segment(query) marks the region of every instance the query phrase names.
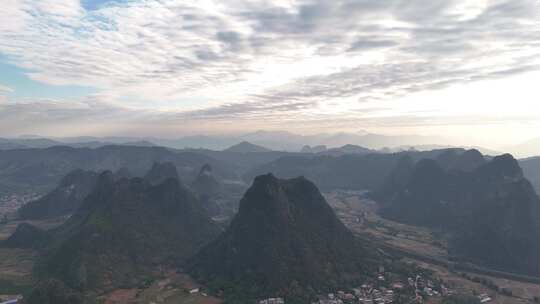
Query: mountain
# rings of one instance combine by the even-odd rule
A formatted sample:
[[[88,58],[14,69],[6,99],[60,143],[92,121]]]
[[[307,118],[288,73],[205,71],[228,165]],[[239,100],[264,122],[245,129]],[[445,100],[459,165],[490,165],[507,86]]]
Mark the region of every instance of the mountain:
[[[132,138],[110,137],[98,138],[100,137],[85,137],[63,138],[44,138],[37,136],[25,136],[27,137],[7,138],[0,138],[0,150],[20,149],[41,148],[48,148],[56,146],[67,146],[75,148],[97,148],[109,145],[143,146],[149,147],[157,145],[148,140]]]
[[[27,148],[43,148],[61,145],[80,148],[95,148],[112,145],[160,146],[178,149],[205,149],[222,150],[236,143],[244,141],[274,150],[294,152],[300,151],[305,146],[326,146],[330,148],[335,148],[350,144],[365,147],[371,149],[381,149],[386,148],[393,152],[399,152],[414,147],[418,150],[428,150],[449,148],[453,145],[458,146],[457,142],[438,136],[400,135],[391,136],[371,133],[363,131],[351,133],[325,133],[309,135],[300,135],[285,131],[260,131],[237,135],[191,135],[178,138],[137,137],[92,137],[88,136],[65,138],[42,139],[37,137],[28,138],[0,139],[0,149]],[[497,155],[486,149],[478,148],[482,153],[490,155]],[[29,140],[42,142],[28,143]]]
[[[236,179],[238,175],[229,164],[217,160],[205,155],[188,151],[176,151],[161,147],[110,146],[106,146],[94,149],[86,148],[74,148],[63,146],[56,146],[51,148],[39,149],[24,149],[0,151],[0,196],[22,193],[32,192],[40,194],[49,192],[60,182],[63,177],[71,171],[78,169],[100,172],[104,170],[114,171],[125,167],[135,176],[143,176],[154,162],[171,162],[175,164],[179,174],[183,178],[192,178],[203,164],[211,164],[215,175],[225,178]]]
[[[42,219],[66,215],[70,214],[77,210],[82,203],[84,199],[92,190],[97,180],[98,174],[94,172],[77,169],[67,174],[61,181],[57,188],[37,200],[29,202],[18,210],[19,216],[23,219]]]
[[[540,157],[532,157],[534,158],[529,158],[520,160],[519,163],[523,170],[525,176],[533,185],[537,193],[540,193]]]
[[[47,232],[40,229],[32,225],[26,223],[22,223],[17,226],[15,231],[7,240],[0,242],[0,247],[14,248],[33,249],[40,249],[46,246],[50,240],[50,237]]]
[[[213,196],[217,194],[220,190],[220,184],[213,175],[211,165],[205,164],[201,169],[195,180],[192,182],[191,188],[198,194],[202,196],[204,195],[209,196]]]
[[[364,132],[346,133],[326,133],[310,135],[300,135],[285,131],[267,131],[261,130],[259,131],[237,135],[193,135],[176,138],[142,138],[110,137],[97,138],[95,137],[84,137],[56,140],[71,144],[78,142],[103,142],[113,144],[123,144],[140,140],[148,141],[160,146],[182,149],[205,149],[222,150],[239,142],[245,141],[275,150],[292,152],[299,151],[303,146],[308,145],[314,146],[321,145],[325,145],[329,147],[340,147],[348,144],[357,145],[373,149],[380,149],[384,147],[390,147],[449,143],[448,139],[434,136],[418,136],[414,135],[394,136],[388,136]]]
[[[151,168],[148,172],[144,177],[145,181],[152,185],[158,185],[169,179],[173,179],[180,180],[177,170],[173,162],[155,162]]]
[[[12,149],[35,148],[45,148],[57,145],[61,145],[61,142],[45,138],[0,138],[0,150],[6,149]]]
[[[0,138],[0,150],[20,149],[28,148],[22,144],[6,139],[2,138]]]
[[[242,295],[263,296],[281,295],[290,296],[299,290],[328,290],[346,282],[350,282],[361,278],[375,267],[377,258],[373,251],[356,239],[348,229],[340,222],[315,185],[303,177],[285,180],[276,178],[271,174],[256,177],[252,185],[241,199],[239,211],[226,231],[217,239],[202,249],[191,262],[190,271],[194,276],[215,290],[225,289],[226,296]],[[235,303],[245,303],[240,298],[231,301]]]
[[[314,146],[306,145],[301,148],[300,153],[318,153],[323,152],[327,150],[327,147],[324,145],[320,145]]]
[[[391,154],[370,154],[366,155],[349,155],[335,156],[320,155],[298,156],[285,156],[271,162],[255,168],[247,172],[244,176],[244,180],[250,180],[259,175],[267,173],[272,173],[281,178],[291,178],[297,176],[304,176],[313,181],[323,189],[351,189],[360,190],[373,189],[380,185],[396,164],[399,157]]]
[[[377,153],[377,151],[365,148],[361,146],[349,144],[348,144],[341,147],[337,148],[326,149],[325,151],[319,152],[319,154],[330,155],[337,155],[356,154],[364,154]]]
[[[339,133],[326,133],[310,135],[300,135],[283,131],[259,131],[239,136],[243,140],[269,147],[273,149],[289,151],[299,151],[303,146],[308,145],[314,146],[319,145],[324,145],[328,147],[339,147],[350,144],[357,145],[371,149],[380,149],[386,147],[393,147],[409,145],[422,145],[444,143],[449,142],[445,138],[434,136],[401,135],[399,136],[389,136],[364,132],[348,133],[343,132]]]
[[[459,145],[453,144],[455,145],[438,145],[432,144],[430,145],[423,145],[405,146],[401,146],[392,148],[388,148],[382,149],[387,153],[407,151],[413,150],[420,151],[440,150],[447,149],[457,149],[474,150],[478,150],[482,154],[491,156],[503,154],[501,152],[483,147],[475,146]]]
[[[191,183],[191,189],[197,194],[202,205],[211,216],[215,216],[219,215],[223,213],[222,207],[218,204],[217,199],[221,194],[223,188],[222,186],[213,175],[211,165],[205,164],[201,169],[195,180]]]
[[[246,141],[243,141],[224,150],[226,152],[230,152],[249,153],[253,153],[270,152],[271,150],[264,147],[253,144]]]
[[[269,163],[284,156],[303,155],[296,152],[291,152],[275,151],[252,153],[248,153],[224,151],[216,151],[204,149],[192,149],[183,151],[204,155],[210,158],[226,164],[235,172],[241,175],[254,168]]]
[[[455,163],[461,169],[447,168],[437,160],[429,159],[420,160],[414,167],[403,165],[393,184],[384,186],[386,193],[377,198],[383,198],[381,214],[390,219],[410,224],[431,227],[451,234],[450,254],[457,258],[501,270],[532,275],[540,275],[540,262],[537,258],[540,254],[540,200],[529,181],[525,179],[517,161],[509,154],[498,156],[483,164],[475,151],[462,155],[462,161]]]
[[[129,169],[125,167],[122,167],[120,168],[114,172],[114,179],[117,180],[125,178],[129,179],[130,178],[134,177],[130,170]]]
[[[23,299],[23,304],[83,304],[84,302],[83,298],[80,293],[73,289],[69,288],[62,282],[58,280],[53,279],[50,279],[39,282],[33,289],[30,294]]]
[[[124,179],[115,181],[111,172],[107,171],[100,175],[93,191],[88,195],[83,204],[67,222],[50,232],[53,240],[38,264],[36,271],[38,278],[57,278],[69,287],[81,291],[100,290],[122,286],[131,286],[147,278],[156,267],[176,267],[219,233],[219,229],[209,218],[195,196],[174,178],[169,178],[158,184],[151,184],[148,180],[140,178]]]
[[[297,176],[304,176],[313,181],[324,190],[337,189],[370,190],[375,190],[381,186],[402,157],[407,155],[416,160],[426,158],[434,159],[447,152],[451,149],[445,149],[446,150],[422,151],[411,151],[389,154],[379,153],[357,154],[333,155],[315,154],[304,154],[286,155],[262,165],[257,166],[248,171],[244,176],[245,181],[252,180],[254,177],[262,174],[271,173],[281,178],[291,178]],[[462,152],[465,150],[459,149],[452,149],[458,151]]]
[[[190,188],[196,193],[202,205],[212,218],[224,223],[234,215],[238,208],[238,203],[240,200],[248,185],[242,183],[221,179],[214,174],[211,166],[207,164],[201,168],[199,173],[193,181]]]
[[[474,149],[463,151],[459,149],[449,149],[442,153],[436,158],[437,162],[446,170],[463,171],[469,172],[474,170],[486,163],[486,160],[482,154],[478,150]]]

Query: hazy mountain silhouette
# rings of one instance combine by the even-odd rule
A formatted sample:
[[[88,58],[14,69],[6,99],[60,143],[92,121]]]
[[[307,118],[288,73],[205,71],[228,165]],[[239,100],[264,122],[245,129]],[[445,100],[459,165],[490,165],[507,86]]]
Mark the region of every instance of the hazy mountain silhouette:
[[[228,148],[223,151],[228,152],[249,153],[269,152],[271,151],[270,149],[257,145],[251,143],[246,141],[243,141]]]
[[[407,155],[416,160],[426,158],[435,159],[441,155],[453,150],[458,151],[456,157],[465,150],[461,149],[443,149],[445,150],[421,151],[410,151],[388,154],[383,153],[351,154],[332,156],[334,155],[306,154],[287,155],[251,169],[244,176],[244,181],[250,181],[256,176],[270,172],[281,178],[290,178],[298,176],[304,176],[314,182],[322,189],[344,189],[367,190],[374,190],[378,189],[396,166],[398,162],[402,157]]]
[[[76,169],[88,170],[99,172],[105,170],[115,171],[121,168],[127,168],[133,176],[144,176],[154,162],[172,162],[177,168],[179,175],[183,178],[192,178],[203,164],[210,164],[216,176],[224,177],[233,179],[237,178],[237,173],[233,170],[231,165],[202,154],[185,151],[175,151],[160,147],[107,146],[94,149],[84,148],[75,148],[60,146],[43,149],[28,149],[0,151],[0,196],[12,193],[26,193],[30,191],[38,193],[46,193],[54,189],[65,175]]]
[[[195,180],[191,183],[191,188],[198,196],[200,201],[203,206],[211,216],[220,215],[223,211],[219,205],[216,200],[220,195],[223,189],[223,187],[217,180],[213,175],[211,165],[205,164],[201,169]]]
[[[165,162],[161,163],[159,162],[155,162],[147,173],[144,177],[145,181],[152,185],[156,185],[160,184],[169,179],[173,179],[180,180],[178,173],[175,166],[172,162]]]
[[[318,153],[323,152],[327,150],[327,147],[324,145],[319,145],[313,146],[313,147],[309,145],[304,145],[300,151],[302,153]]]
[[[452,233],[451,254],[481,264],[508,271],[540,275],[540,247],[537,241],[540,237],[540,201],[529,181],[525,179],[517,161],[510,154],[503,155],[481,165],[482,161],[475,152],[463,153],[461,160],[456,163],[460,169],[446,168],[437,160],[423,159],[411,168],[410,163],[402,166],[403,170],[398,170],[383,188],[384,195],[378,197],[383,199],[382,215],[392,219],[411,224],[431,227]]]
[[[537,193],[540,193],[540,157],[536,157],[532,158],[529,158],[520,160],[519,163],[523,170],[525,177],[530,180],[530,181],[533,185]]]

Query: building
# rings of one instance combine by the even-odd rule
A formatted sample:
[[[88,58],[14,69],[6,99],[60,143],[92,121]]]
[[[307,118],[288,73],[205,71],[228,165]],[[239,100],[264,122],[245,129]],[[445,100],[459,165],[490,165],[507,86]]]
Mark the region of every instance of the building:
[[[285,302],[283,298],[267,298],[269,299],[260,300],[259,303],[260,304],[284,304]]]

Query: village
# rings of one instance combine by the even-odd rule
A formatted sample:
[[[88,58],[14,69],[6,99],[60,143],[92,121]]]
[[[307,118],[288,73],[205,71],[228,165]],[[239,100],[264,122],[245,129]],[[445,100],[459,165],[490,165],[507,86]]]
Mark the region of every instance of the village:
[[[329,293],[325,295],[319,295],[317,301],[310,304],[345,304],[349,303],[368,304],[383,304],[402,303],[404,300],[407,303],[426,303],[431,297],[443,297],[452,295],[455,292],[442,284],[436,283],[431,280],[423,278],[423,276],[419,274],[413,277],[407,278],[406,282],[396,281],[388,282],[383,270],[378,273],[373,279],[373,283],[366,283],[346,291],[340,290],[334,293]],[[278,297],[259,300],[257,304],[286,304],[285,299]],[[481,303],[487,303],[491,301],[490,295],[482,294],[477,296]]]
[[[406,298],[413,303],[424,303],[425,299],[432,297],[439,297],[452,294],[452,291],[441,284],[436,284],[430,280],[426,280],[419,274],[414,277],[409,277],[406,283],[399,281],[388,282],[383,270],[376,275],[375,283],[367,283],[353,289],[348,292],[340,291],[319,297],[319,301],[311,304],[340,304],[349,303],[372,304],[386,304],[395,303],[398,297]]]
[[[40,195],[33,193],[28,194],[23,194],[19,195],[15,194],[3,196],[0,196],[0,223],[6,221],[23,205],[40,197]]]

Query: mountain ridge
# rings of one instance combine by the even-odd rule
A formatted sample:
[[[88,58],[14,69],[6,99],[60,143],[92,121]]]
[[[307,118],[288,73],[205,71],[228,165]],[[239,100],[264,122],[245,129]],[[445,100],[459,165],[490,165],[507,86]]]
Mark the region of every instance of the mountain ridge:
[[[220,229],[210,219],[194,195],[189,191],[175,178],[168,178],[157,185],[141,178],[115,180],[112,172],[106,171],[100,175],[93,191],[88,195],[83,204],[67,222],[50,232],[53,241],[46,249],[35,270],[39,278],[57,278],[73,289],[84,291],[136,284],[152,271],[158,265],[176,267],[219,233]]]
[[[529,181],[525,178],[517,160],[508,153],[494,158],[472,170],[446,170],[437,160],[422,160],[403,174],[405,180],[401,179],[399,183],[388,184],[385,188],[386,194],[378,197],[382,204],[381,214],[390,219],[409,224],[424,226],[451,233],[450,254],[457,258],[475,262],[482,265],[506,271],[534,275],[540,274],[540,263],[536,258],[540,253],[540,247],[535,240],[540,239],[540,200]]]

